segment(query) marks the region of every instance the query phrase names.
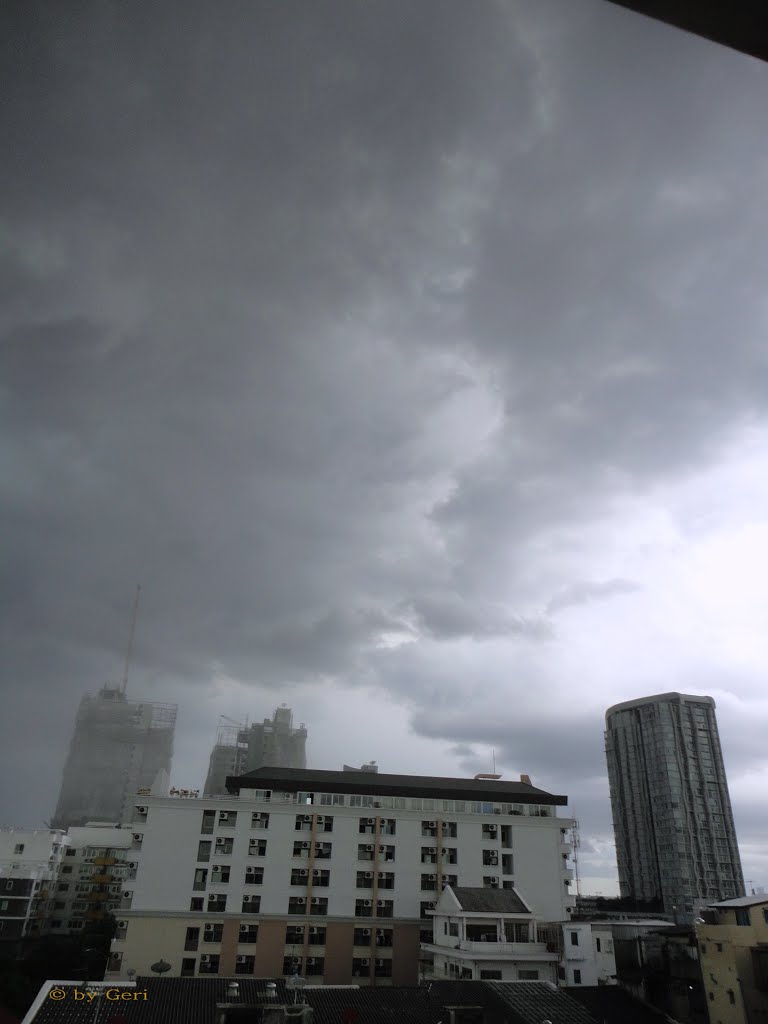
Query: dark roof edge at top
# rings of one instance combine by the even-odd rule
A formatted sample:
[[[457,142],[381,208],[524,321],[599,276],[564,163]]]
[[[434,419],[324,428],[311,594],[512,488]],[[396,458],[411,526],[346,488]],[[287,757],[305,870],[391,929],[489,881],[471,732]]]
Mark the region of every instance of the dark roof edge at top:
[[[482,783],[472,779],[465,779],[319,770],[263,767],[243,775],[226,777],[227,792],[238,793],[242,789],[268,789],[292,792],[314,788],[327,792],[388,796],[418,796],[445,798],[451,795],[458,798],[482,801],[567,806],[568,796],[552,794],[522,782],[487,781]]]

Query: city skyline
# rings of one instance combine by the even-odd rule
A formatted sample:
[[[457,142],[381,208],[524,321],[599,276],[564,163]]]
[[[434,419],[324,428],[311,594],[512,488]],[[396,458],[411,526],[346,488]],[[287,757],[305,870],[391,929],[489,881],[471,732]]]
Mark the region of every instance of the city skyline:
[[[763,267],[768,263],[767,140],[759,130],[768,101],[768,65],[601,0],[481,0],[469,5],[397,0],[303,5],[301,19],[286,4],[237,4],[228,18],[173,0],[148,19],[140,5],[88,0],[79,12],[7,4],[0,13],[7,52],[2,123],[8,156],[0,170],[0,359],[3,702],[0,741],[10,768],[0,801],[0,821],[37,826],[52,814],[79,697],[122,675],[134,584],[143,586],[130,670],[130,692],[179,706],[173,784],[202,790],[217,719],[290,703],[311,726],[310,764],[322,769],[377,760],[384,771],[462,778],[493,770],[569,796],[582,833],[579,864],[584,891],[611,891],[616,869],[603,733],[605,708],[648,692],[702,693],[714,697],[746,883],[768,885],[765,799],[768,641],[768,408]]]

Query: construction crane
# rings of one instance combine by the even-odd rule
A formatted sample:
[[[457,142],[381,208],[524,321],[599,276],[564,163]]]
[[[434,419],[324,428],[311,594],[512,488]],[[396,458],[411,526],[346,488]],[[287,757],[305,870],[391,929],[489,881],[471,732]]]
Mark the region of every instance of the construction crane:
[[[120,686],[120,693],[124,696],[127,688],[128,676],[133,649],[137,616],[141,590],[141,585],[137,585],[132,611],[129,636],[125,662],[124,670]]]

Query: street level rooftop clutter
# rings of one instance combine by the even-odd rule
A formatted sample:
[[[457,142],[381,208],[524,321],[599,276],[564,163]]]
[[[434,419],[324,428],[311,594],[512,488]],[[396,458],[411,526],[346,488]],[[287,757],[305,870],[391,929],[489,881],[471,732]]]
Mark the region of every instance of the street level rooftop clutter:
[[[451,1019],[448,1009],[468,1010],[467,1019],[476,1024],[540,1024],[544,1019],[556,1024],[596,1024],[596,1019],[568,994],[545,982],[436,981],[422,986],[395,987],[306,987],[300,997],[313,1009],[313,1024],[338,1024],[346,1020],[367,1024],[439,1024]],[[293,1004],[294,996],[282,979],[224,978],[174,978],[137,977],[135,990],[147,993],[146,1000],[103,1003],[98,1020],[108,1024],[110,1016],[128,1024],[215,1024],[222,1017],[222,1007],[239,1008]],[[94,1024],[94,1000],[74,1001],[74,982],[49,982],[45,984],[22,1024]],[[57,987],[65,993],[63,998],[51,999],[49,993]],[[257,1022],[262,1016],[257,1009],[252,1019]],[[232,982],[237,982],[237,994],[231,992]],[[463,1014],[456,1011],[455,1019],[461,1022]],[[271,998],[267,985],[275,985]],[[108,983],[100,983],[105,991]]]
[[[443,798],[449,795],[461,796],[468,800],[485,801],[507,801],[526,804],[567,806],[568,796],[551,794],[522,781],[505,781],[401,775],[377,773],[263,767],[246,774],[227,778],[227,790],[234,795],[245,789],[271,790],[288,793],[312,790],[334,793],[389,796],[419,796],[429,798]]]

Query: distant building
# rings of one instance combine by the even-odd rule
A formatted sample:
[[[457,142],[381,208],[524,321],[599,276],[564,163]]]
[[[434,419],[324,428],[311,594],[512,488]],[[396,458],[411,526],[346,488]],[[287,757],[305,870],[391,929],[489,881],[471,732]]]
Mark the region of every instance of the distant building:
[[[706,989],[710,1021],[720,1021],[724,1024],[751,1024],[768,1019],[768,895],[764,893],[716,903],[706,915],[707,921],[696,925],[703,981]]]
[[[247,726],[222,727],[219,731],[216,744],[210,756],[208,773],[204,789],[205,795],[227,795],[226,777],[238,775],[263,767],[306,768],[306,750],[307,730],[303,722],[299,728],[294,728],[292,710],[284,705],[275,710],[273,718]]]
[[[52,825],[58,829],[84,825],[90,821],[126,822],[132,817],[135,792],[143,788],[150,789],[160,773],[170,774],[177,705],[128,700],[120,689],[105,686],[96,696],[83,696],[78,712],[57,806]]]
[[[194,799],[144,796],[133,820],[130,861],[137,865],[121,901],[111,977],[126,978],[129,967],[143,975],[162,956],[173,975],[254,975],[291,977],[295,971],[319,984],[417,984],[420,943],[432,942],[432,909],[447,885],[519,892],[537,921],[563,921],[574,903],[569,888],[573,873],[567,862],[572,821],[555,813],[568,800],[525,783],[265,767],[232,779],[228,796]]]
[[[666,914],[674,914],[679,923],[690,923],[709,902],[744,894],[744,881],[712,698],[668,693],[614,705],[606,713],[606,749],[621,896],[636,900],[661,900]]]
[[[67,835],[68,843],[60,869],[47,927],[58,934],[73,933],[82,929],[89,923],[101,920],[120,909],[125,882],[130,878],[130,867],[127,852],[132,845],[131,827],[122,828],[111,823],[90,823],[86,826],[70,828]]]
[[[38,936],[46,931],[48,918],[53,905],[58,875],[68,840],[62,830],[10,828],[2,827],[0,831],[0,960],[17,958],[20,942],[25,938]]]

